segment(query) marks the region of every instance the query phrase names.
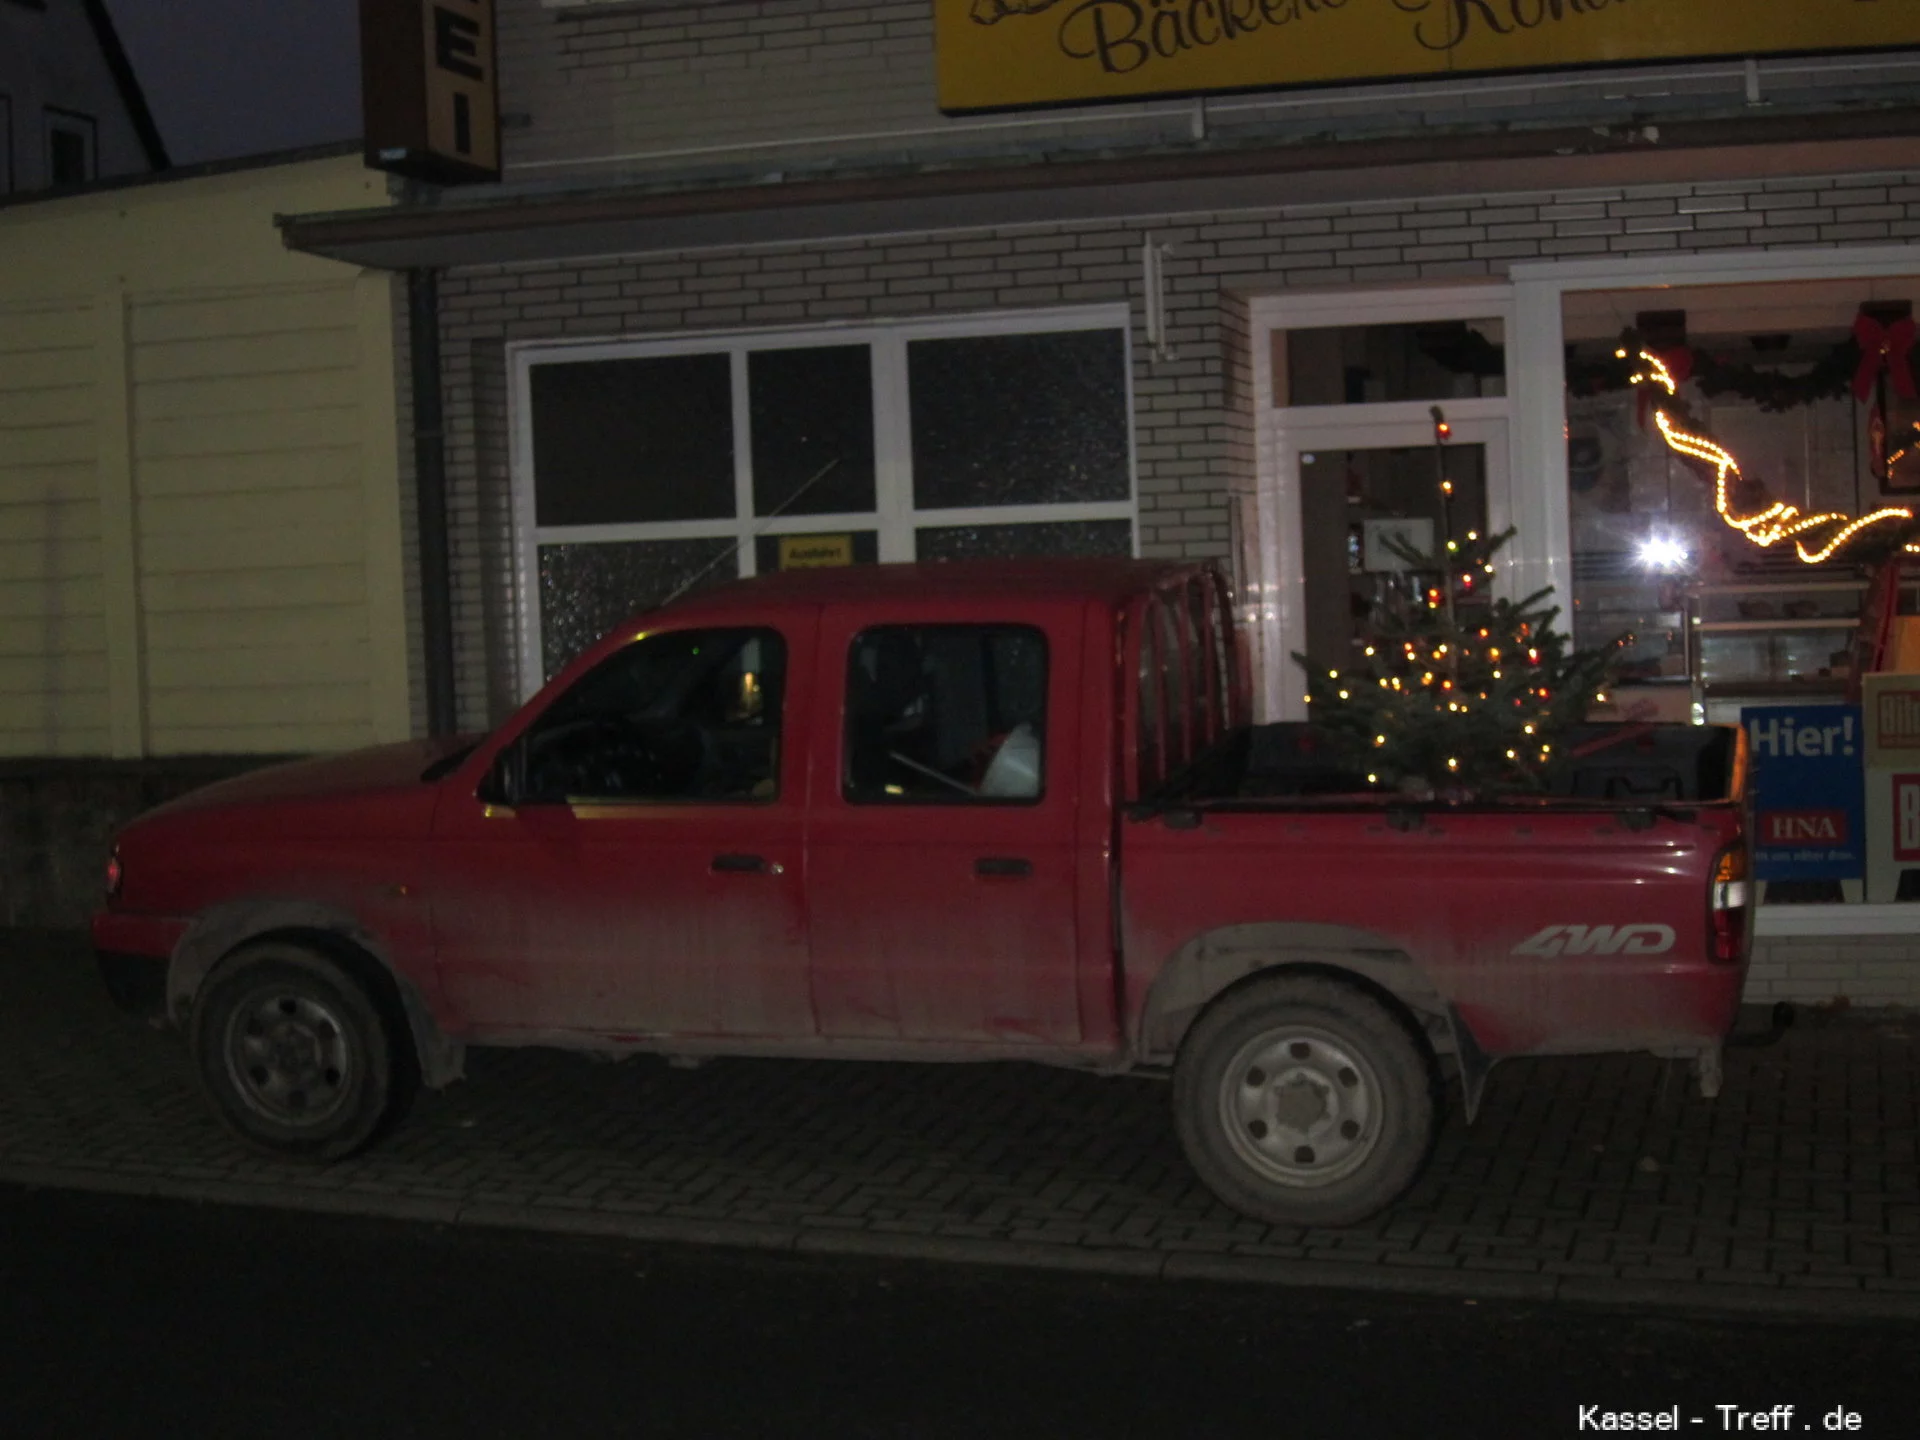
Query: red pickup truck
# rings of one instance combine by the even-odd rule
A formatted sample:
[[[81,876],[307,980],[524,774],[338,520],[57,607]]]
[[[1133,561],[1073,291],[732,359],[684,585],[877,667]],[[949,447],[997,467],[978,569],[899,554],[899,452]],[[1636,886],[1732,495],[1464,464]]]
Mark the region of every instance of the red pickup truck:
[[[359,1149],[398,1117],[415,1087],[458,1078],[465,1046],[542,1044],[599,1052],[959,1061],[1023,1059],[1105,1072],[1171,1069],[1175,1123],[1196,1172],[1232,1207],[1275,1223],[1347,1223],[1391,1203],[1426,1161],[1447,1074],[1459,1078],[1469,1116],[1494,1058],[1629,1049],[1695,1057],[1709,1094],[1742,988],[1750,932],[1738,730],[1621,726],[1557,795],[1471,806],[1373,793],[1319,761],[1305,726],[1248,726],[1225,581],[1210,567],[1127,560],[865,567],[777,574],[684,598],[603,638],[489,737],[405,744],[270,768],[199,791],[136,820],[120,835],[93,940],[114,996],[184,1027],[209,1096],[233,1131],[274,1152],[331,1160]]]

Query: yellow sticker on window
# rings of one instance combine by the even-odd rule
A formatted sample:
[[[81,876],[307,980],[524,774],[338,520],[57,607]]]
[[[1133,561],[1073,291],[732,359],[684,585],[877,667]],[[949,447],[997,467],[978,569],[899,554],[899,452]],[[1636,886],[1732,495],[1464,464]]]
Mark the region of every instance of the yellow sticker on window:
[[[783,570],[848,566],[853,563],[853,537],[849,534],[834,535],[801,535],[780,537],[779,568]]]

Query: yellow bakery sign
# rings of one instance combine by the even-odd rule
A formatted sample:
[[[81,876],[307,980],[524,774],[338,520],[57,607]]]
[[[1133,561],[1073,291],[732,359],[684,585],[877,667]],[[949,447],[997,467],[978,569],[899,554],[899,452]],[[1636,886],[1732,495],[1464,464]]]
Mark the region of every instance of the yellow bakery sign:
[[[941,107],[960,111],[1307,84],[1709,57],[1874,49],[1920,44],[1920,0],[934,0]]]

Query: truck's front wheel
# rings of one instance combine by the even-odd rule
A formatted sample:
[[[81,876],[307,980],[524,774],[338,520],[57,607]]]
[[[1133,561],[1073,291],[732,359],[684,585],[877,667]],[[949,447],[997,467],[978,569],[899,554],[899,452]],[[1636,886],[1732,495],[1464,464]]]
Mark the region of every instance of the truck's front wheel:
[[[329,956],[300,944],[268,939],[236,953],[218,968],[194,1006],[193,1047],[202,1083],[226,1125],[247,1141],[276,1155],[330,1161],[362,1149],[405,1101],[411,1078],[371,997],[351,974]]]
[[[1409,1187],[1426,1162],[1437,1126],[1437,1074],[1431,1053],[1408,1022],[1364,991],[1321,975],[1271,978],[1230,992],[1201,1015],[1181,1045],[1174,1080],[1175,1121],[1188,1158],[1201,1179],[1226,1203],[1252,1218],[1288,1225],[1341,1225],[1358,1221],[1389,1205]]]

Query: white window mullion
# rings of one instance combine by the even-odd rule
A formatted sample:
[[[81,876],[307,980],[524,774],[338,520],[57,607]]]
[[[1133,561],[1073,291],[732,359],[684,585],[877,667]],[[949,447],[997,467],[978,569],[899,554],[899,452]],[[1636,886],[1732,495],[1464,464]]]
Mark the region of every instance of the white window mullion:
[[[731,349],[732,415],[735,494],[735,534],[737,541],[737,575],[751,577],[757,573],[757,548],[753,540],[755,521],[753,495],[751,416],[748,353],[743,345]]]
[[[513,356],[513,380],[508,399],[510,452],[513,457],[511,485],[517,596],[519,689],[522,699],[531,696],[543,682],[541,647],[542,622],[538,559],[539,539],[536,504],[530,388],[531,358],[525,352]]]
[[[881,334],[874,337],[872,358],[875,434],[878,552],[881,562],[911,561],[915,558],[913,533],[911,432],[905,339],[896,334]]]

